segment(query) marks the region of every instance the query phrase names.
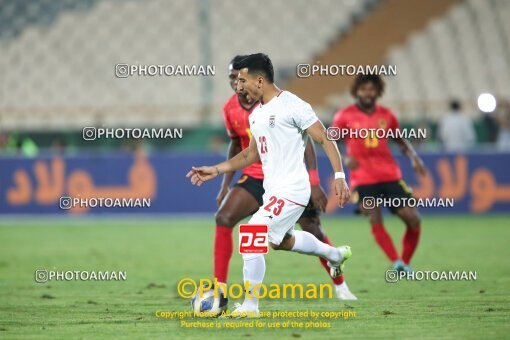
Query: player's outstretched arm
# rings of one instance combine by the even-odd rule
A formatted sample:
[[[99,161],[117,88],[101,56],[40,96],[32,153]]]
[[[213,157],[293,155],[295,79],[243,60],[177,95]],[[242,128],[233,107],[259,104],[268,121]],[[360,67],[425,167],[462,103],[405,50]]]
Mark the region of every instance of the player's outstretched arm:
[[[425,176],[427,171],[425,166],[422,160],[408,141],[402,138],[395,138],[394,140],[400,147],[404,155],[408,156],[411,160],[412,165],[414,169],[419,175],[424,176]]]
[[[343,207],[350,197],[350,194],[348,186],[345,180],[345,174],[343,178],[337,178],[336,173],[344,173],[341,160],[341,156],[335,141],[328,140],[325,127],[319,119],[307,129],[307,133],[311,136],[314,141],[322,145],[329,159],[335,174],[335,186],[336,194],[338,197],[338,206]]]
[[[256,143],[253,136],[250,141],[249,147],[243,150],[235,156],[228,160],[213,166],[208,166],[194,167],[187,173],[186,177],[191,178],[191,183],[198,186],[202,185],[205,181],[213,179],[223,173],[227,173],[241,169],[255,162],[260,159],[257,149]]]

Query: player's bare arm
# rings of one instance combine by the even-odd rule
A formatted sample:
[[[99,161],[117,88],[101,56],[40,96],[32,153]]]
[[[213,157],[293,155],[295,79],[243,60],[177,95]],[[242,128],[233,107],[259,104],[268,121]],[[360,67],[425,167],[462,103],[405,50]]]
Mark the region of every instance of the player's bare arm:
[[[216,199],[218,206],[220,206],[224,198],[227,194],[229,190],[229,186],[235,174],[235,170],[224,174],[222,181],[221,187]],[[232,158],[236,155],[241,152],[242,148],[239,138],[232,138],[229,144],[227,154],[227,160]]]
[[[405,139],[401,138],[397,138],[393,140],[398,144],[402,151],[404,155],[405,155],[410,158],[413,167],[417,174],[422,175],[420,176],[425,176],[427,172],[426,168],[422,160],[416,152],[410,143]]]
[[[335,173],[340,172],[344,172],[341,160],[341,155],[335,142],[328,139],[325,128],[321,121],[317,121],[308,128],[307,132],[312,138],[316,142],[322,145]],[[339,178],[335,180],[335,190],[338,197],[338,205],[343,208],[345,204],[350,199],[350,192],[347,184],[344,178]]]
[[[313,203],[320,211],[324,212],[327,204],[327,196],[325,192],[319,183],[315,184],[311,182],[311,198]],[[311,138],[307,138],[307,144],[305,149],[304,158],[306,166],[308,171],[312,170],[316,171],[318,170],[316,153],[314,144]]]
[[[186,177],[191,177],[191,183],[194,185],[201,186],[205,181],[213,179],[221,174],[239,170],[261,159],[260,158],[254,138],[252,136],[249,146],[232,158],[228,160],[213,166],[208,166],[194,167],[187,173]]]

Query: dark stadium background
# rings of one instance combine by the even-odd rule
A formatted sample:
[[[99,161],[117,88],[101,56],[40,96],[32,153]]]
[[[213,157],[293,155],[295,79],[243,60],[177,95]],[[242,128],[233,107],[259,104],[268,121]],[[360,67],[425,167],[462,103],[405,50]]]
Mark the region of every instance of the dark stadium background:
[[[353,76],[297,76],[298,65],[397,65],[397,76],[385,76],[386,90],[381,102],[393,110],[404,128],[426,128],[427,139],[410,140],[430,171],[430,177],[417,179],[407,158],[393,150],[407,180],[417,197],[454,198],[454,208],[422,208],[424,237],[416,256],[416,268],[481,271],[477,285],[444,283],[387,287],[382,280],[387,263],[372,241],[367,221],[353,214],[353,203],[341,211],[330,202],[324,224],[332,239],[353,242],[355,254],[348,278],[351,289],[360,297],[358,323],[342,323],[338,328],[353,336],[412,337],[416,331],[422,336],[439,337],[441,328],[467,336],[502,336],[508,315],[508,267],[505,254],[505,226],[510,206],[510,0],[261,0],[257,1],[213,0],[168,1],[163,0],[0,0],[0,239],[0,271],[5,279],[0,286],[0,301],[6,301],[5,314],[0,317],[0,336],[38,335],[42,328],[51,329],[53,337],[97,336],[98,324],[105,327],[103,337],[111,336],[117,327],[129,327],[132,336],[168,336],[166,325],[152,323],[154,309],[187,310],[187,302],[174,296],[177,279],[210,275],[214,218],[219,179],[194,188],[184,176],[191,166],[210,164],[224,159],[229,141],[222,120],[222,106],[232,94],[227,78],[229,60],[237,54],[266,52],[273,61],[277,85],[311,103],[318,116],[329,126],[335,112],[353,102],[349,91]],[[33,271],[42,267],[72,269],[128,269],[128,281],[118,286],[52,283],[50,288],[33,283]],[[101,208],[61,210],[58,201],[64,196],[92,197],[104,193],[151,198],[151,208]],[[147,76],[115,77],[116,64],[143,65],[215,65],[215,76]],[[183,139],[83,139],[83,128],[182,128]],[[323,151],[317,146],[321,184],[329,195],[332,172]],[[312,264],[291,279],[321,280]],[[285,254],[279,262],[268,257],[281,270],[300,266]],[[466,124],[466,130],[441,129],[451,117]],[[390,233],[401,235],[400,222],[388,216]],[[233,280],[240,280],[240,259],[233,256]],[[198,335],[175,325],[169,328],[185,338]],[[484,327],[471,320],[493,316]],[[403,315],[411,315],[416,323],[410,326]],[[446,139],[464,141],[453,147]],[[272,308],[287,308],[285,304],[273,304]],[[332,338],[337,333],[318,333]],[[282,279],[269,271],[269,278]],[[80,312],[68,309],[78,304]],[[475,139],[466,138],[472,130]],[[320,308],[330,308],[327,301]]]

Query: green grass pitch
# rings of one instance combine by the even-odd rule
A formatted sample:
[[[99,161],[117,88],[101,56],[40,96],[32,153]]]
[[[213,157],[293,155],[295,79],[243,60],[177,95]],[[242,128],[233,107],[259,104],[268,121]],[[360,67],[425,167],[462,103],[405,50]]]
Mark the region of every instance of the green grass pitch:
[[[386,283],[383,275],[390,265],[373,240],[366,220],[360,217],[338,218],[328,217],[323,219],[324,228],[334,244],[350,244],[354,255],[346,264],[346,278],[352,291],[358,296],[359,301],[343,302],[336,299],[298,300],[261,300],[260,311],[356,311],[356,318],[329,320],[330,328],[248,328],[236,329],[220,328],[211,330],[183,328],[179,320],[155,318],[156,311],[189,311],[189,301],[178,297],[176,289],[179,280],[186,277],[197,279],[210,277],[212,268],[213,219],[128,219],[4,220],[0,222],[0,338],[107,338],[116,337],[139,338],[205,338],[209,339],[304,338],[507,338],[510,333],[510,257],[508,216],[425,216],[421,241],[413,262],[414,269],[424,270],[477,270],[477,280],[465,282],[412,282]],[[272,251],[267,256],[266,283],[328,283],[328,277],[316,258],[298,254]],[[35,269],[62,270],[122,270],[127,272],[127,280],[106,282],[54,281],[39,285],[34,279]],[[242,260],[235,249],[230,269],[230,283],[242,283]],[[396,218],[386,217],[386,225],[400,250],[403,225]],[[259,320],[266,323],[296,319],[274,320],[268,318]]]

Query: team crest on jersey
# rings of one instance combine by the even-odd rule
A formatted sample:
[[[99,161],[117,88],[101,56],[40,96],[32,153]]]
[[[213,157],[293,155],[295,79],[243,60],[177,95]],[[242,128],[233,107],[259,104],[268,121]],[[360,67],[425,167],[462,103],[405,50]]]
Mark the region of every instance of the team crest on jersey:
[[[379,127],[383,129],[387,127],[387,121],[385,119],[381,118],[378,121],[378,123]]]
[[[274,128],[275,126],[275,115],[271,115],[270,117],[269,115],[269,126],[270,128]]]

